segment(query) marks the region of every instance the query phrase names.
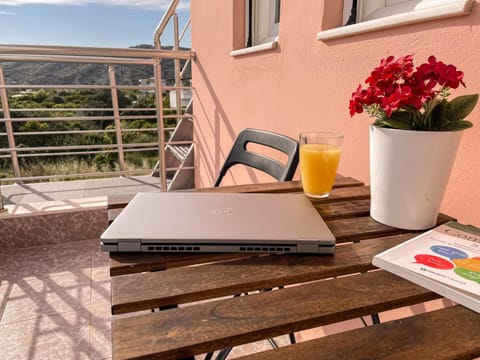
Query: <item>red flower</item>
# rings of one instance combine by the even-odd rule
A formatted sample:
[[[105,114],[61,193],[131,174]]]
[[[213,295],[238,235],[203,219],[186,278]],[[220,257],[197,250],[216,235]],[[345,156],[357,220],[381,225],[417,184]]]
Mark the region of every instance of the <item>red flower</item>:
[[[352,95],[349,106],[350,115],[363,112],[364,108],[368,108],[375,104],[389,119],[393,112],[412,106],[417,109],[421,109],[427,102],[433,99],[446,88],[456,88],[461,84],[465,86],[463,82],[463,72],[457,70],[454,65],[447,65],[432,56],[428,57],[428,62],[414,68],[413,55],[407,55],[396,59],[392,56],[382,59],[379,66],[375,68],[365,82],[369,86],[364,89],[360,85]]]

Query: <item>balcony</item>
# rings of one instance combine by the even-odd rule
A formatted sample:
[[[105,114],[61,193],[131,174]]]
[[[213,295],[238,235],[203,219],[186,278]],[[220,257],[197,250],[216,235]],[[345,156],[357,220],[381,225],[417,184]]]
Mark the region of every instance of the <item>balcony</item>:
[[[0,148],[0,161],[4,161],[0,181],[1,207],[5,210],[0,216],[0,346],[2,357],[16,359],[111,359],[110,320],[110,277],[108,272],[109,256],[99,250],[99,236],[107,225],[106,201],[108,194],[131,193],[178,188],[191,181],[193,148],[190,133],[193,117],[180,95],[192,90],[182,66],[195,56],[189,50],[129,49],[115,49],[55,47],[0,46],[0,62],[72,63],[102,65],[105,69],[107,82],[99,84],[34,84],[32,78],[29,84],[9,83],[5,76],[5,67],[0,68],[0,92],[2,103],[0,122],[0,140],[6,145]],[[100,91],[109,94],[111,105],[99,109],[85,104],[80,107],[46,108],[11,108],[12,96],[30,95],[34,91]],[[32,159],[64,159],[67,163],[73,156],[92,158],[107,157],[113,161],[109,169],[100,171],[59,172],[47,175],[30,174]],[[79,142],[73,145],[19,146],[27,137],[94,137],[99,135],[110,140],[104,143]],[[154,78],[134,84],[128,84],[119,78],[121,65],[150,67]],[[362,326],[362,321],[358,321],[331,325],[296,335],[301,340]],[[153,107],[122,107],[118,100],[126,92],[149,95],[155,99]],[[34,124],[29,131],[19,131],[19,126],[27,124],[62,123],[80,123],[79,129],[44,130]],[[404,309],[386,316],[396,318],[427,309],[431,310],[443,306],[440,301],[425,304],[424,308]],[[269,348],[267,341],[235,348],[230,357]],[[162,77],[162,62],[165,58],[174,62],[174,77],[166,79]],[[132,160],[137,154],[152,161],[139,164]],[[132,140],[131,134],[148,134],[145,141]],[[139,119],[147,120],[151,126],[132,126]],[[108,122],[108,126],[98,126],[101,121]],[[168,96],[168,107],[161,101]]]
[[[178,47],[186,28],[179,34],[175,10],[177,1],[173,1],[155,32],[155,48],[124,49],[46,46],[0,45],[0,254],[0,347],[3,359],[100,359],[111,358],[110,319],[110,280],[108,270],[109,256],[99,250],[99,236],[107,226],[106,200],[108,195],[193,187],[193,119],[190,103],[181,95],[191,93],[190,62],[194,55],[192,51]],[[24,67],[15,65],[35,64],[47,69],[72,68],[76,73],[75,79],[49,81],[30,75],[25,82],[16,81],[14,70],[21,71]],[[170,21],[174,22],[175,36],[173,47],[163,48],[160,39],[163,30]],[[89,82],[81,82],[84,69],[96,70],[97,78]],[[47,95],[57,100],[39,107],[34,99]],[[90,100],[69,104],[68,98],[82,95]],[[124,78],[127,68],[140,74],[138,78]],[[104,102],[99,106],[95,100],[104,96]],[[95,166],[71,166],[76,162]]]

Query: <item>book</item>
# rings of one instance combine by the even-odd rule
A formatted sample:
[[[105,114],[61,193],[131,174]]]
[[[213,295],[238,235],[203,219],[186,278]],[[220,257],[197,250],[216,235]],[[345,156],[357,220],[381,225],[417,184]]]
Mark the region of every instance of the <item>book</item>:
[[[480,229],[470,225],[464,225],[451,221],[432,229],[375,256],[372,261],[374,265],[424,287],[468,308],[480,313]]]

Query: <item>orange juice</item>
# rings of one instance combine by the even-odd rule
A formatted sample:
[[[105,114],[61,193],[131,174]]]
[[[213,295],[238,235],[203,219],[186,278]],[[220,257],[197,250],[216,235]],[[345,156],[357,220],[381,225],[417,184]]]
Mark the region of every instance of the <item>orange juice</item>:
[[[300,165],[302,186],[306,194],[315,197],[324,197],[328,196],[332,188],[335,178],[339,162],[341,150],[339,145],[311,143],[313,144],[304,144],[300,146]]]

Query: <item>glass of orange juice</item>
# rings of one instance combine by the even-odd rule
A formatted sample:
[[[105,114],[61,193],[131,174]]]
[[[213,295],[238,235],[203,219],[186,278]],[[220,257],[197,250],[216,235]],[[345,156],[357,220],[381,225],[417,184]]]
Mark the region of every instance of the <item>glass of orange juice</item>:
[[[315,198],[321,198],[328,197],[330,193],[334,183],[339,162],[343,140],[343,135],[335,133],[314,131],[300,133],[300,170],[301,180],[304,192],[307,196]]]

